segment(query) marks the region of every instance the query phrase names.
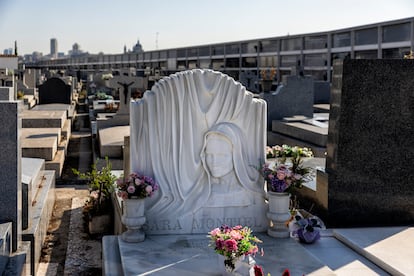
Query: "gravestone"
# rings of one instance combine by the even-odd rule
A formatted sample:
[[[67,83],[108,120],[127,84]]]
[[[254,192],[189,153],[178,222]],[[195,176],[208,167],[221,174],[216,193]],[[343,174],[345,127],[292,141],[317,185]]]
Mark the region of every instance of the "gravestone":
[[[25,69],[23,73],[23,80],[22,80],[24,84],[25,85],[30,89],[35,89],[36,87],[37,77],[39,74],[37,70],[35,69]]]
[[[325,81],[314,81],[314,104],[329,104],[330,100],[330,83]]]
[[[0,130],[0,142],[2,146],[2,150],[0,152],[0,166],[2,169],[2,173],[0,179],[0,200],[1,204],[0,219],[0,223],[12,222],[12,250],[17,251],[18,241],[21,241],[22,221],[22,206],[21,173],[21,159],[20,136],[21,120],[19,115],[21,108],[21,101],[0,101],[0,125],[2,126]]]
[[[129,116],[129,106],[131,98],[131,91],[138,89],[144,90],[144,82],[142,77],[131,76],[127,75],[120,75],[118,76],[114,76],[109,82],[109,86],[119,91],[119,95],[120,105],[116,115],[124,115],[124,114]]]
[[[329,222],[331,226],[387,225],[410,224],[414,221],[414,186],[412,182],[414,175],[413,165],[414,153],[414,60],[345,60],[334,64],[328,137],[326,171],[328,175],[328,210]]]
[[[257,82],[258,84],[259,79],[258,75],[253,73],[252,71],[242,71],[240,74],[239,81],[245,86],[248,91],[254,92],[258,92],[258,87]]]
[[[72,102],[72,86],[66,82],[62,79],[57,77],[52,77],[45,82],[39,86],[39,104],[50,104],[54,103],[69,104],[69,106]]]
[[[13,72],[6,68],[1,68],[0,66],[0,87],[8,87],[13,88],[14,86],[14,76]]]
[[[14,92],[14,87],[0,87],[0,101],[13,101],[15,97]]]
[[[112,118],[101,120],[97,120],[97,126],[98,130],[110,127],[117,126],[127,126],[130,122],[129,109],[131,98],[131,93],[132,89],[143,89],[144,85],[144,80],[142,77],[128,76],[120,75],[122,76],[114,76],[109,80],[107,82],[109,88],[117,90],[119,93],[119,99],[118,108],[115,115],[112,116]],[[123,137],[120,137],[120,141],[123,141]]]
[[[114,115],[110,118],[97,119],[97,129],[99,140],[100,155],[102,158],[106,156],[110,158],[122,158],[122,149],[124,141],[124,137],[129,135],[130,113],[130,109],[131,93],[133,89],[143,89],[144,86],[143,77],[138,77],[126,75],[116,75],[108,81],[108,86],[119,91],[119,96],[118,109]]]
[[[298,115],[302,115],[311,118],[313,117],[314,91],[314,86],[312,77],[304,76],[286,76],[283,81],[273,93],[263,93],[261,94],[264,100],[266,100],[268,108],[268,126],[271,130],[271,125],[273,120],[280,120],[286,117],[290,117]]]
[[[146,213],[147,223],[145,227],[146,234],[181,234],[206,233],[222,224],[250,226],[254,231],[265,231],[268,226],[264,196],[264,184],[254,166],[258,167],[264,159],[264,154],[266,127],[266,103],[261,99],[257,99],[240,84],[230,77],[217,71],[195,69],[174,74],[159,81],[153,86],[151,91],[147,91],[142,99],[131,103],[130,162],[131,171],[154,177],[161,187],[153,197],[146,200]]]

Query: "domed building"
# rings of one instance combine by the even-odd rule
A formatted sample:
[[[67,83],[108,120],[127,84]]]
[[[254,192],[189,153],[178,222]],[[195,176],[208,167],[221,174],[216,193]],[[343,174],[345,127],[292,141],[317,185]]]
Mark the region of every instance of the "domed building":
[[[138,39],[136,44],[135,45],[134,47],[133,45],[132,52],[135,53],[142,53],[143,51],[142,46],[139,41],[139,39]]]

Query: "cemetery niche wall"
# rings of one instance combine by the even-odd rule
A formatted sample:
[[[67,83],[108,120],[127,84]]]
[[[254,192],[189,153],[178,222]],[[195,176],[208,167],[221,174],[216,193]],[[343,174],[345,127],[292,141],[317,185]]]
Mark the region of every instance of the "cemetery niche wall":
[[[268,226],[264,196],[264,185],[256,168],[264,158],[264,152],[266,128],[266,103],[261,99],[257,99],[240,84],[230,77],[217,71],[195,69],[174,74],[159,81],[153,86],[151,91],[147,91],[142,99],[131,103],[130,165],[131,171],[154,177],[161,188],[152,198],[146,199],[145,215],[147,222],[144,228],[147,234],[181,234],[204,233],[223,224],[232,225],[247,225],[255,231],[265,231]]]
[[[330,226],[366,226],[402,225],[411,224],[414,220],[414,165],[414,60],[343,60],[335,63],[332,85],[331,104],[327,150],[326,171],[328,175],[328,213]]]

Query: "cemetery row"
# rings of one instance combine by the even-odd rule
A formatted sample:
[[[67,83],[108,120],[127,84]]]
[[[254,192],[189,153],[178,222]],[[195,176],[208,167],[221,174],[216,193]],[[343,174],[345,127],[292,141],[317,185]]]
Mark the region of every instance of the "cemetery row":
[[[0,117],[1,123],[0,138],[4,147],[1,153],[2,176],[0,182],[0,200],[2,204],[0,215],[1,229],[0,233],[1,243],[0,273],[8,275],[35,275],[39,262],[42,248],[55,201],[55,183],[61,176],[72,128],[72,123],[76,115],[76,109],[78,94],[80,87],[76,80],[71,77],[52,76],[36,87],[35,74],[34,70],[27,70],[18,78],[6,69],[1,69],[2,85],[0,89]]]

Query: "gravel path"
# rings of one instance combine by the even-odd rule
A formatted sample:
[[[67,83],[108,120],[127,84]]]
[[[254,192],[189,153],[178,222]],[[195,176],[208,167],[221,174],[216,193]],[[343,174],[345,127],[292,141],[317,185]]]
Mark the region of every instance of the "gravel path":
[[[90,131],[86,128],[84,131],[76,132],[72,132],[70,140],[67,154],[61,178],[56,181],[56,199],[51,219],[50,219],[46,237],[42,250],[42,254],[37,275],[41,276],[45,275],[49,276],[62,275],[91,276],[102,275],[101,244],[101,237],[90,236],[85,229],[84,222],[82,218],[82,208],[89,193],[88,188],[84,181],[80,181],[72,174],[72,168],[75,168],[82,172],[89,171],[92,160],[92,153]]]
[[[84,224],[82,217],[82,207],[88,195],[88,191],[86,185],[70,185],[72,186],[56,187],[56,199],[52,217],[50,220],[47,234],[42,251],[41,262],[37,275],[51,275],[101,275],[101,237],[92,237],[85,231]]]

